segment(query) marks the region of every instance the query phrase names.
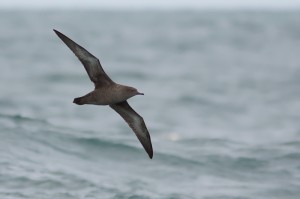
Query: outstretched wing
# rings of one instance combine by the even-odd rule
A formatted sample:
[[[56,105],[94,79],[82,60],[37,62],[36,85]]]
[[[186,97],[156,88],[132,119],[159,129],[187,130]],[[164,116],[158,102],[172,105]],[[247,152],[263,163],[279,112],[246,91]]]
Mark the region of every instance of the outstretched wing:
[[[101,65],[99,60],[85,49],[63,34],[58,31],[54,29],[54,31],[58,36],[71,50],[74,53],[84,66],[86,70],[91,81],[94,82],[96,88],[97,87],[106,86],[111,84],[114,83],[108,76],[103,69]]]
[[[153,155],[153,151],[152,146],[150,135],[144,122],[143,118],[133,110],[130,106],[127,101],[122,101],[124,102],[117,103],[109,106],[113,109],[125,120],[134,132],[146,151],[151,159],[152,159]]]

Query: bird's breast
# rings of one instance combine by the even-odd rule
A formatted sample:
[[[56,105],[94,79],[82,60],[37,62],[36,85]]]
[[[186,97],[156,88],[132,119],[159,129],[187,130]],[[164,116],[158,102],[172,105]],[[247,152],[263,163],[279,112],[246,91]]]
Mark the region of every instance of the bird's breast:
[[[96,89],[94,92],[95,101],[97,105],[108,105],[118,103],[123,101],[127,99],[124,99],[116,90],[112,88],[113,89]]]

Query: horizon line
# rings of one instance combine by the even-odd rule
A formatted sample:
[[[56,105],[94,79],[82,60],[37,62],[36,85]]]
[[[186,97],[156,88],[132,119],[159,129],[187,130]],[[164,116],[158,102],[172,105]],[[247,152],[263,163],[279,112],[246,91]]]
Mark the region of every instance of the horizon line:
[[[300,10],[300,5],[291,7],[292,6],[286,6],[282,7],[276,6],[271,7],[265,6],[224,6],[226,7],[218,6],[220,7],[212,6],[205,6],[201,7],[199,6],[193,7],[189,6],[183,7],[178,7],[174,6],[170,7],[148,6],[147,7],[139,6],[134,7],[120,6],[116,7],[112,6],[73,6],[69,7],[65,6],[58,6],[52,5],[50,6],[32,6],[34,7],[26,6],[0,6],[0,10],[10,10],[39,11],[56,10],[58,11],[63,10],[78,11],[82,10],[83,11],[87,10],[104,11],[296,11]]]

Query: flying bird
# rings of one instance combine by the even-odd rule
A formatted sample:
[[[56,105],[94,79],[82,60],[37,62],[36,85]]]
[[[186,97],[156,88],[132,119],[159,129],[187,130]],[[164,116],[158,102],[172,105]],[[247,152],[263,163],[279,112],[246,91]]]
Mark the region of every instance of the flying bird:
[[[152,159],[153,155],[153,151],[152,146],[150,135],[143,119],[138,113],[134,111],[128,103],[127,99],[137,95],[145,95],[139,92],[136,88],[116,83],[106,74],[101,65],[99,60],[85,49],[63,34],[58,31],[54,29],[54,31],[57,35],[70,49],[73,52],[83,65],[90,79],[94,84],[95,87],[93,91],[81,97],[75,98],[73,102],[78,105],[90,104],[97,105],[108,105],[114,110],[125,120],[136,135],[139,140],[151,159]]]

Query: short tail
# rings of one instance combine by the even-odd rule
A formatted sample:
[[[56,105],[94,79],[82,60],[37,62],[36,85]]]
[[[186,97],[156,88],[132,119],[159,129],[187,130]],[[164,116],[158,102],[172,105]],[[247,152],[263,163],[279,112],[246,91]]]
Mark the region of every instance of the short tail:
[[[83,105],[84,104],[82,98],[83,97],[77,97],[79,98],[74,98],[73,103],[77,104],[78,105]]]

